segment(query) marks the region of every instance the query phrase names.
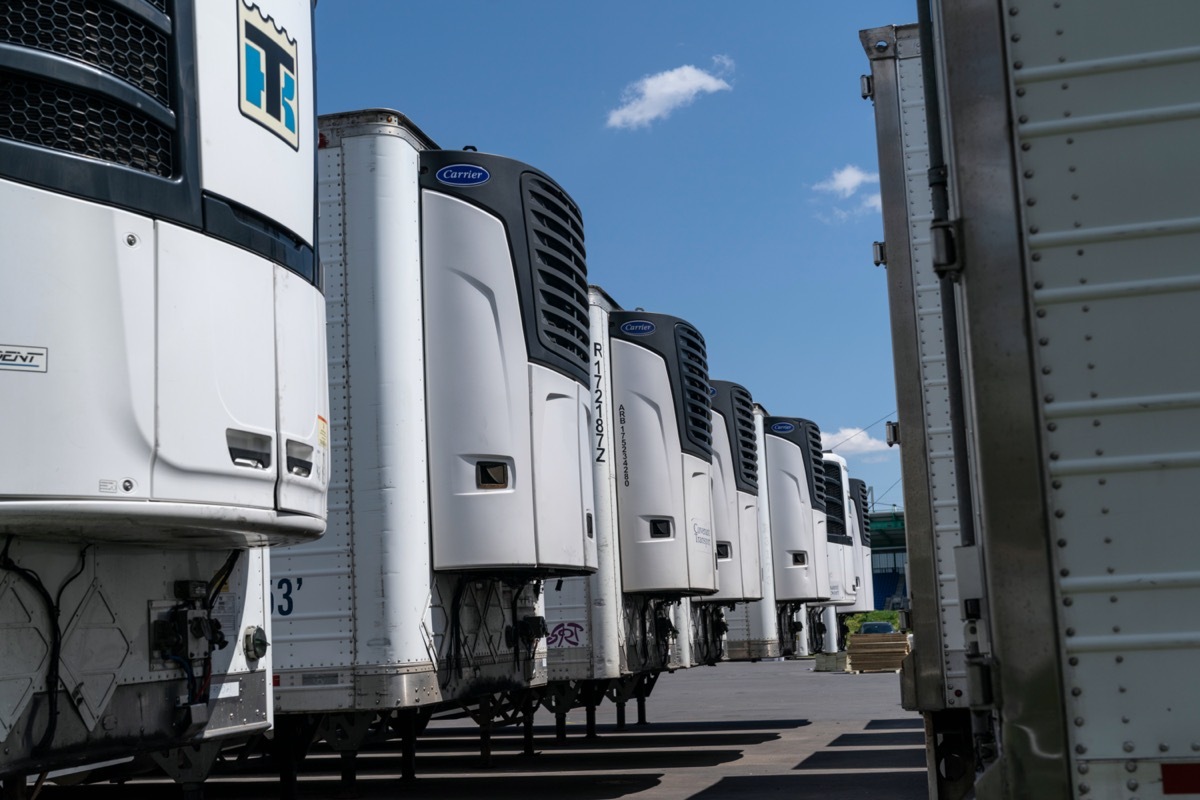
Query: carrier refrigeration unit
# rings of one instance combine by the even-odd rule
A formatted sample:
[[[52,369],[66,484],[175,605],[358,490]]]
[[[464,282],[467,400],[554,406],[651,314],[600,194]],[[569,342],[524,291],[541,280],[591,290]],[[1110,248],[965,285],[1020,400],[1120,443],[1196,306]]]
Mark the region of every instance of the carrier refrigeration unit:
[[[712,490],[714,546],[716,551],[718,592],[691,601],[692,664],[711,664],[724,658],[728,623],[725,617],[739,604],[762,600],[762,591],[758,545],[758,456],[751,394],[743,386],[726,381],[711,381],[710,386],[713,430],[712,435],[713,469]]]
[[[1200,134],[1195,88],[1200,62],[1195,36],[1200,8],[1192,2],[920,3],[921,25],[863,31],[876,114],[902,448],[915,651],[902,674],[905,704],[925,713],[931,797],[1149,798],[1195,796],[1200,790],[1200,754],[1194,701],[1199,649],[1200,551],[1192,499],[1199,478],[1200,364],[1196,359],[1200,198],[1195,189],[1195,142]]]
[[[334,407],[330,531],[322,542],[284,550],[273,564],[276,579],[291,582],[291,603],[275,612],[279,676],[275,708],[302,731],[321,715],[316,735],[347,754],[357,750],[374,715],[450,704],[466,706],[482,725],[547,679],[541,578],[591,573],[597,566],[590,443],[589,330],[583,226],[579,209],[562,188],[545,174],[515,160],[469,151],[441,150],[403,115],[389,110],[368,110],[321,117],[319,161],[320,231],[326,270],[331,399]]]
[[[767,415],[763,407],[755,403],[752,407],[757,485],[757,521],[755,533],[755,546],[758,554],[761,598],[737,604],[725,617],[729,628],[726,638],[725,659],[735,661],[752,661],[779,657],[783,650],[780,632],[780,617],[776,603],[775,576],[769,507],[770,500],[765,457],[766,452],[763,421]]]
[[[859,582],[857,576],[861,558],[857,557],[853,531],[856,525],[854,518],[845,458],[835,454],[828,454],[823,458],[826,516],[827,564],[830,592],[829,599],[822,604],[810,606],[810,618],[819,613],[825,634],[823,638],[823,650],[827,653],[835,653],[844,648],[838,616],[854,605]]]
[[[642,716],[645,698],[660,671],[680,665],[678,652],[687,645],[687,633],[679,631],[672,611],[686,595],[710,594],[717,588],[711,529],[711,420],[705,344],[695,327],[667,315],[625,311],[598,287],[590,288],[592,337],[592,453],[597,502],[596,524],[600,566],[593,576],[548,583],[546,596],[549,630],[550,707],[560,718],[575,704],[589,707],[589,729],[594,725],[594,707],[606,694],[616,702],[622,719],[624,701],[636,696]]]
[[[0,414],[7,423],[0,476],[0,768],[6,792],[18,797],[28,774],[150,754],[178,781],[196,785],[223,744],[264,731],[272,724],[267,545],[316,539],[324,529],[328,415],[323,332],[324,307],[314,253],[312,12],[308,0],[51,3],[23,0],[0,8],[0,245],[6,289],[0,295]]]
[[[803,631],[805,605],[829,601],[831,594],[827,560],[828,544],[826,533],[824,467],[822,456],[820,430],[816,424],[804,419],[771,416],[764,419],[766,475],[776,599],[780,630],[786,655],[803,655],[809,652],[808,631]]]
[[[862,479],[850,478],[849,483],[849,494],[851,505],[847,507],[847,532],[853,540],[853,554],[855,574],[857,583],[854,603],[838,609],[839,613],[847,614],[868,612],[875,609],[870,541],[870,519],[868,511],[868,487]]]

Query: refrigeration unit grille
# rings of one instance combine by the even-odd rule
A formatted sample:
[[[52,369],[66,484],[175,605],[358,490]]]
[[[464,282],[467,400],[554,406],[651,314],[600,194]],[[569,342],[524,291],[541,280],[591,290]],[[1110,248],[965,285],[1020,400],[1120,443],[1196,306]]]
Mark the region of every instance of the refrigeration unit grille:
[[[803,421],[802,423],[806,430],[808,442],[808,459],[812,472],[813,507],[817,510],[826,510],[825,472],[824,460],[821,456],[822,452],[821,434],[819,427],[811,421]]]
[[[828,535],[844,536],[846,532],[845,517],[846,512],[843,500],[842,468],[837,462],[823,460],[822,464],[825,474],[824,483],[827,520],[826,529]]]
[[[674,327],[680,372],[680,381],[684,395],[682,403],[685,429],[691,442],[706,452],[711,453],[712,441],[711,403],[709,392],[707,356],[704,339],[696,329],[685,323],[680,322]]]
[[[164,4],[132,0],[11,0],[0,4],[0,43],[10,49],[0,72],[0,138],[116,164],[159,177],[173,177],[177,171],[172,90],[173,68],[171,21],[163,16]]]
[[[735,386],[730,390],[734,412],[734,439],[736,458],[742,479],[747,484],[757,490],[758,465],[752,397],[744,387]]]
[[[10,0],[0,7],[0,42],[46,51],[76,59],[115,76],[140,89],[164,105],[170,102],[169,62],[169,40],[165,34],[143,21],[99,0]]]
[[[589,319],[586,259],[582,218],[578,208],[562,190],[547,180],[532,173],[525,173],[522,178],[530,254],[536,280],[535,296],[539,336],[544,346],[586,374],[589,366]]]
[[[51,149],[82,155],[125,166],[158,176],[169,177],[174,173],[173,135],[170,130],[128,108],[99,96],[59,84],[50,83],[16,74],[0,72],[0,137]]]
[[[862,543],[864,547],[870,547],[870,534],[871,522],[868,510],[868,491],[866,483],[860,480],[851,479],[851,495],[855,505],[861,534]]]

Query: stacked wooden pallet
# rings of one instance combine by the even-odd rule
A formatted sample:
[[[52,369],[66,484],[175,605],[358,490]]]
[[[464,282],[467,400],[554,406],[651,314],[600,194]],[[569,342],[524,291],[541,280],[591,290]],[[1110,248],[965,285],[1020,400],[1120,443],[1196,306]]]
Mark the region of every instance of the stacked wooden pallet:
[[[909,651],[908,635],[904,633],[892,633],[888,634],[850,634],[847,649],[847,670],[854,672],[894,672],[900,669],[901,663]]]
[[[844,651],[833,654],[819,653],[815,657],[814,671],[823,671],[842,672],[847,670],[847,653]]]

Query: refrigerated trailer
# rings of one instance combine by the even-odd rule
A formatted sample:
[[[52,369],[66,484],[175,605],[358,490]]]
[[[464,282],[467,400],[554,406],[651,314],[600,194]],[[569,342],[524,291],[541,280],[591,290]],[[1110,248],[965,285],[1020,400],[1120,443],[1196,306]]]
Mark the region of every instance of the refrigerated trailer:
[[[1184,499],[1200,477],[1194,428],[1200,417],[1200,365],[1188,343],[1200,339],[1200,274],[1193,254],[1200,235],[1194,148],[1200,129],[1194,98],[1200,58],[1194,39],[1200,8],[1189,2],[1024,4],[976,1],[956,4],[921,3],[921,25],[863,32],[873,71],[866,87],[875,100],[897,378],[915,647],[903,674],[906,704],[926,714],[931,796],[1124,798],[1186,795],[1200,788],[1200,760],[1193,699],[1200,633],[1188,609],[1200,599],[1199,546]],[[953,498],[940,494],[951,464],[958,488]],[[933,405],[937,418],[926,418],[921,403]],[[938,316],[939,334],[922,325]],[[925,357],[929,375],[911,367]],[[923,356],[926,343],[943,351]]]
[[[705,342],[697,329],[680,318],[640,311],[625,311],[599,287],[590,288],[592,413],[591,458],[596,490],[596,538],[600,567],[593,575],[547,582],[546,597],[549,635],[547,707],[556,714],[562,732],[567,711],[580,704],[588,708],[588,731],[594,731],[594,707],[606,696],[616,702],[621,719],[625,701],[637,698],[640,718],[644,718],[644,701],[661,671],[689,666],[692,659],[692,614],[678,615],[686,598],[711,594],[717,589],[711,494],[712,425]],[[702,627],[698,636],[710,643],[709,627]]]
[[[761,599],[738,604],[725,616],[729,628],[726,637],[725,655],[727,660],[736,661],[746,660],[755,661],[767,658],[777,658],[785,651],[776,602],[774,559],[771,534],[770,498],[765,459],[765,432],[763,422],[768,413],[756,402],[752,408],[754,437],[756,445],[756,473],[758,480],[756,542],[760,571]],[[792,633],[790,623],[785,634],[790,637]]]
[[[374,109],[320,117],[319,169],[320,231],[326,270],[330,391],[333,405],[330,532],[321,542],[281,550],[273,564],[275,578],[291,587],[287,604],[276,607],[277,714],[296,756],[316,737],[352,758],[378,716],[395,717],[406,736],[406,771],[411,771],[412,737],[434,708],[463,708],[486,729],[497,715],[531,712],[547,674],[542,579],[592,573],[597,563],[589,434],[591,419],[587,285],[582,216],[571,197],[545,173],[517,161],[479,152],[442,150],[414,124],[396,111]]]
[[[265,731],[271,725],[270,571],[264,547],[315,539],[323,532],[329,462],[321,281],[314,250],[312,12],[309,0],[209,3],[97,2],[86,13],[66,13],[49,1],[7,4],[0,12],[5,38],[0,57],[0,234],[6,290],[0,294],[0,414],[8,423],[0,469],[0,770],[6,793],[22,793],[27,775],[134,757],[152,757],[177,780],[196,788],[222,745]]]

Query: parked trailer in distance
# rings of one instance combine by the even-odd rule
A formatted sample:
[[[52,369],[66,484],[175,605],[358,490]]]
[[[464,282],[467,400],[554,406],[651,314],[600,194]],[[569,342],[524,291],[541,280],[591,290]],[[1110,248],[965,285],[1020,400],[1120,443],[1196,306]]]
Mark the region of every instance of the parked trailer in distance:
[[[379,716],[394,723],[404,737],[405,772],[411,774],[414,737],[435,708],[462,708],[480,724],[485,738],[496,716],[531,714],[547,677],[542,579],[593,572],[597,565],[590,456],[589,337],[582,217],[572,199],[547,175],[525,164],[490,154],[441,150],[403,115],[385,109],[322,116],[319,161],[322,239],[327,267],[330,389],[334,405],[332,511],[329,535],[320,543],[290,548],[274,562],[277,577],[292,581],[294,605],[277,608],[279,748],[299,758],[313,739],[323,739],[350,762]]]
[[[761,599],[738,604],[726,616],[729,628],[726,640],[726,659],[731,660],[746,660],[755,661],[766,658],[778,658],[784,651],[776,598],[774,560],[771,533],[770,499],[765,460],[765,437],[763,421],[768,413],[756,402],[752,407],[754,436],[756,444],[756,471],[758,487],[757,544],[760,572]]]
[[[0,74],[6,97],[0,128],[0,232],[6,289],[0,296],[0,412],[8,423],[0,466],[0,772],[6,796],[22,796],[28,776],[129,759],[152,760],[195,794],[222,746],[263,733],[271,726],[270,572],[265,547],[316,539],[325,528],[328,402],[324,366],[323,303],[313,235],[312,12],[309,0],[197,3],[180,0],[162,12],[148,3],[95,2],[85,24],[46,3],[28,3],[6,41]]]
[[[1198,623],[1180,610],[1200,601],[1200,547],[1183,500],[1200,477],[1194,437],[1179,434],[1200,424],[1200,366],[1192,352],[1163,346],[1200,339],[1200,275],[1195,258],[1200,204],[1190,169],[1200,125],[1193,98],[1200,57],[1193,40],[1200,9],[1188,2],[1018,4],[980,1],[920,4],[921,25],[863,31],[876,110],[901,427],[915,649],[903,673],[904,702],[926,716],[931,797],[1162,797],[1194,793],[1200,781],[1194,714],[1180,714],[1200,664]],[[929,372],[909,368],[927,344],[937,348]],[[957,477],[957,497],[945,496],[939,474]],[[921,326],[937,317],[942,331],[930,340]]]

